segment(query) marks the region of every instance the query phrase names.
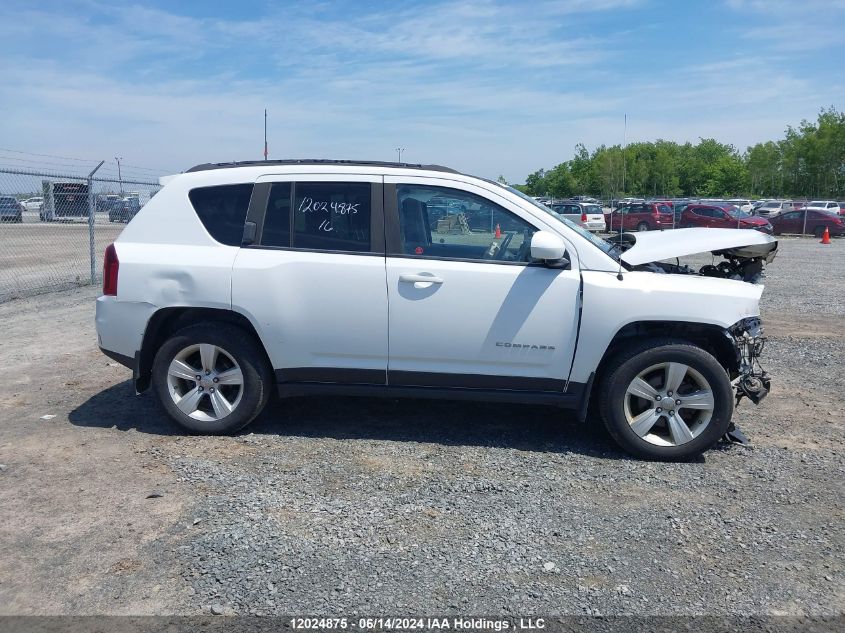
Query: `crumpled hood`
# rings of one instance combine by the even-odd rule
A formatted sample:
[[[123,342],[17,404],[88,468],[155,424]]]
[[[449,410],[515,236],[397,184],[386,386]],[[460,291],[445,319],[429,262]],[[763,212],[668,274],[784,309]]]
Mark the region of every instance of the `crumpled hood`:
[[[626,263],[633,266],[695,254],[733,249],[742,249],[744,256],[766,256],[777,248],[777,240],[771,236],[753,229],[688,228],[663,231],[629,233],[625,235],[625,242],[635,242],[622,254],[621,259]]]

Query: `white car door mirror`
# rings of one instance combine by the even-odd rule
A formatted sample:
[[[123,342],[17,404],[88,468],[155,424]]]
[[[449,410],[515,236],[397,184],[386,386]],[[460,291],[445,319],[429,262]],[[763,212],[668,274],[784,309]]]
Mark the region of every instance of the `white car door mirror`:
[[[553,233],[544,231],[538,231],[533,234],[531,242],[531,257],[535,260],[540,260],[550,266],[559,267],[564,267],[569,264],[569,260],[565,258],[566,250],[564,241],[557,235]]]

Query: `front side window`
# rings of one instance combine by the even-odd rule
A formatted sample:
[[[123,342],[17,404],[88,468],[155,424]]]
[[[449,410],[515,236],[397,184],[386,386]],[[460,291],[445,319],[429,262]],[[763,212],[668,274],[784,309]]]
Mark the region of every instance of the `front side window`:
[[[246,216],[253,188],[253,184],[235,184],[192,189],[189,193],[189,199],[200,220],[213,239],[220,243],[232,246],[240,246],[242,242]]]
[[[415,256],[470,260],[514,262],[530,262],[530,238],[537,229],[524,220],[485,198],[468,192],[450,188],[420,185],[398,185],[397,190],[401,244],[403,254]]]

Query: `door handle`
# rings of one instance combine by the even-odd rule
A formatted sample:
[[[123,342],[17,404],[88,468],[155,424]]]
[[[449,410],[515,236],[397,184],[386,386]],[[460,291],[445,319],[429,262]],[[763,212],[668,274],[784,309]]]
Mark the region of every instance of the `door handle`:
[[[404,273],[399,275],[399,281],[406,283],[414,283],[416,287],[421,287],[416,284],[442,284],[444,280],[442,278],[428,275]]]

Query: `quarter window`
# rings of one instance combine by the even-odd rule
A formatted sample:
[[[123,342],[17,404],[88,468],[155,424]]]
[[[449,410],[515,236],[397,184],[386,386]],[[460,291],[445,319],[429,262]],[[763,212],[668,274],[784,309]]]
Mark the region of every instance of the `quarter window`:
[[[198,188],[189,191],[189,198],[200,220],[213,239],[220,243],[232,246],[240,246],[243,238],[244,225],[253,187],[252,183]]]
[[[397,189],[402,251],[405,255],[414,256],[469,260],[515,262],[530,262],[530,244],[532,235],[537,229],[522,219],[487,199],[461,190],[439,187],[416,185],[399,185]]]

